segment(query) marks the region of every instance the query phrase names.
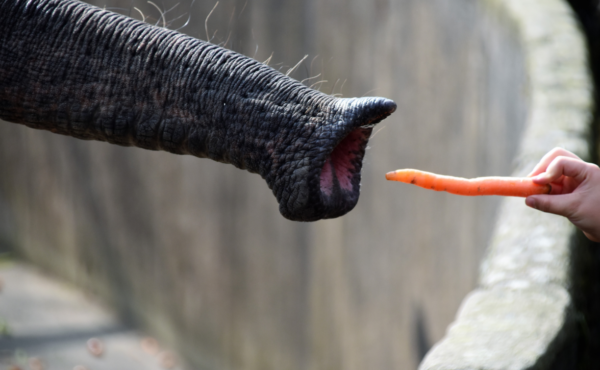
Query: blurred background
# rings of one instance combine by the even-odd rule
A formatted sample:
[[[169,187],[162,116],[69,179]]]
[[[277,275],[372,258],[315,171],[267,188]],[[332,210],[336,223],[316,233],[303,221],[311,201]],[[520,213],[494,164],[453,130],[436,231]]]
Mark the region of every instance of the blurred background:
[[[364,163],[361,199],[353,211],[339,219],[307,223],[291,222],[281,217],[274,197],[261,177],[205,159],[81,141],[0,121],[0,245],[53,275],[70,282],[114,308],[123,322],[151,333],[178,351],[191,369],[279,369],[415,369],[427,350],[442,337],[464,296],[475,287],[479,265],[494,223],[498,198],[463,198],[384,181],[384,173],[399,168],[414,168],[451,175],[469,177],[509,174],[528,110],[525,62],[511,25],[488,4],[470,0],[226,0],[214,1],[162,0],[94,0],[95,5],[230,48],[287,73],[294,66],[290,76],[325,93],[344,97],[384,96],[397,102],[398,111],[375,128]]]

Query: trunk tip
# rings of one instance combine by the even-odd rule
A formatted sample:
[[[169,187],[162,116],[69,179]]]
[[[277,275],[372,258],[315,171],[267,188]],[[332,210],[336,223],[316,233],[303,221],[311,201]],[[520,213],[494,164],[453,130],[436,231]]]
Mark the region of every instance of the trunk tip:
[[[397,109],[397,105],[393,100],[380,97],[364,97],[358,98],[349,99],[352,107],[352,115],[354,115],[358,122],[362,122],[360,126],[367,127],[371,127],[391,115]]]
[[[372,98],[374,99],[373,106],[374,104],[374,109],[379,111],[380,113],[386,117],[390,115],[395,112],[397,108],[397,104],[392,100],[391,99],[376,97],[378,98]]]

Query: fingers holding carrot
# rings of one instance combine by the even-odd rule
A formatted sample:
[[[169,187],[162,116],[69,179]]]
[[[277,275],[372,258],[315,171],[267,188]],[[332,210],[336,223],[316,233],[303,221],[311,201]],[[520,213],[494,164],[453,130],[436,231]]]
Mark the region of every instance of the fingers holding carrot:
[[[587,163],[580,159],[567,156],[559,156],[554,158],[544,171],[532,177],[533,182],[540,184],[551,184],[553,188],[553,194],[564,194],[571,193],[585,180],[596,165]]]
[[[552,188],[551,195],[533,195],[526,198],[526,205],[541,211],[565,216],[574,224],[583,231],[590,240],[600,241],[600,169],[597,165],[585,162],[574,154],[563,149],[557,148],[545,155],[535,168],[531,175],[534,183],[539,184],[550,184]]]
[[[547,168],[554,159],[558,157],[568,157],[581,160],[578,156],[562,148],[557,147],[548,152],[539,162],[528,176],[528,177],[532,177],[540,174],[546,171]]]

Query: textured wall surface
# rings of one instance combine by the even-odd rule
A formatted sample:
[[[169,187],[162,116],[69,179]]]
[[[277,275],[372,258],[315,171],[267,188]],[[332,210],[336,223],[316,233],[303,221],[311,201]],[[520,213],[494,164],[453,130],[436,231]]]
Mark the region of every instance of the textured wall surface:
[[[498,204],[497,198],[463,198],[384,181],[385,171],[408,167],[467,177],[510,174],[530,104],[526,67],[517,32],[501,13],[471,0],[431,0],[223,1],[204,22],[215,3],[197,1],[190,10],[191,25],[181,30],[203,39],[209,38],[262,61],[274,54],[269,64],[285,72],[305,56],[309,57],[290,75],[326,92],[347,96],[378,95],[396,100],[398,111],[381,124],[371,140],[363,173],[362,196],[355,210],[343,218],[309,224],[293,223],[280,217],[275,200],[262,179],[229,166],[194,158],[75,140],[0,122],[0,236],[28,259],[100,295],[117,307],[123,316],[161,336],[183,351],[196,369],[414,369],[430,346],[441,338],[464,297],[476,284],[479,264],[492,231]],[[174,29],[184,24],[191,4],[182,4],[164,16]],[[142,19],[140,13],[125,2],[99,4]],[[162,24],[160,16],[149,4],[135,4],[150,22]],[[177,4],[165,2],[164,10]]]

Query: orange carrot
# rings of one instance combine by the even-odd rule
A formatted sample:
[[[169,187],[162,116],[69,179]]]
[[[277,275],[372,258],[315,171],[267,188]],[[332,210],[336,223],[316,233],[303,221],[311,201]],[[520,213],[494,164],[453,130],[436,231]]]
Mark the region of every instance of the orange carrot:
[[[411,169],[404,169],[386,173],[386,179],[396,181],[413,184],[427,189],[431,189],[437,191],[444,191],[458,195],[470,196],[491,195],[525,197],[536,194],[549,194],[551,191],[551,185],[541,185],[533,183],[532,178],[490,177],[483,177],[470,179],[440,175],[428,172]]]

